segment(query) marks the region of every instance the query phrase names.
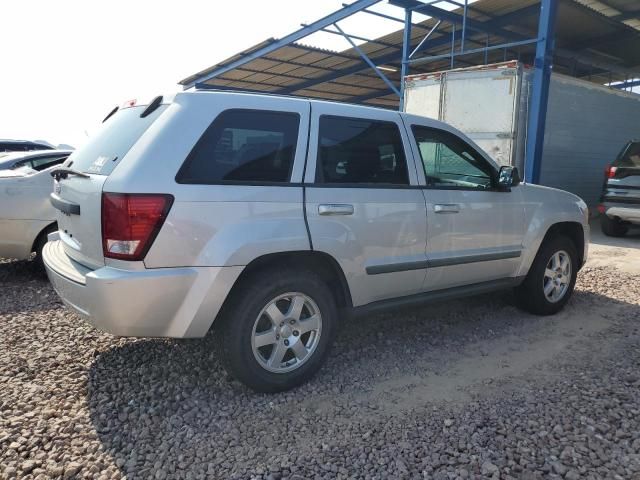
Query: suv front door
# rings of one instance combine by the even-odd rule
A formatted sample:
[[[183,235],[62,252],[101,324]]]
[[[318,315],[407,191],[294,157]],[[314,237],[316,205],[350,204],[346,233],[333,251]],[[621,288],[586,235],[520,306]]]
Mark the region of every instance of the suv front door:
[[[426,211],[424,198],[418,184],[416,170],[408,144],[408,139],[399,113],[379,111],[339,104],[312,103],[308,160],[305,172],[306,213],[313,249],[330,254],[336,259],[345,273],[354,306],[363,305],[374,301],[413,294],[421,291],[426,271]]]
[[[466,141],[451,132],[426,125],[412,124],[409,129],[414,140],[413,147],[416,151],[416,164],[423,166],[418,171],[427,206],[427,273],[424,287],[426,291],[472,284],[506,278],[515,275],[520,262],[524,229],[524,213],[521,191],[516,187],[507,191],[496,188],[497,169],[488,159]]]

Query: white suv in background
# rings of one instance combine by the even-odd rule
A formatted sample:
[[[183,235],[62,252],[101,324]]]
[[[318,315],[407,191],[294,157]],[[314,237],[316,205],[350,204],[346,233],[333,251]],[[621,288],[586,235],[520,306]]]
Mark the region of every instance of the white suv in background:
[[[213,326],[229,373],[258,391],[276,391],[290,388],[309,378],[322,364],[341,320],[348,314],[364,314],[389,308],[513,287],[523,308],[538,314],[553,314],[562,308],[571,296],[579,269],[586,260],[589,230],[586,205],[578,197],[562,191],[520,183],[515,168],[498,166],[463,134],[438,121],[386,110],[337,103],[265,95],[198,91],[157,98],[148,104],[121,109],[106,121],[101,132],[57,170],[52,202],[57,209],[59,230],[45,247],[44,258],[51,283],[65,302],[99,328],[121,336],[203,337]]]

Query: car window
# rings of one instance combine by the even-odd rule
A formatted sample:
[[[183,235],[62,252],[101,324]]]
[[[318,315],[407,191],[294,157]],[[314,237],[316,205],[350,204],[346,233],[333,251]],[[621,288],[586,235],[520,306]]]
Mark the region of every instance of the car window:
[[[315,182],[329,184],[376,184],[409,185],[407,164],[402,141],[397,123],[381,121],[322,115],[319,124],[319,140]]]
[[[255,110],[233,109],[221,113],[205,132],[187,158],[176,178],[179,183],[213,184],[220,183],[283,183],[289,181],[293,165],[300,121],[298,113]]]
[[[441,130],[419,126],[413,126],[412,130],[416,140],[426,176],[427,186],[443,188],[463,188],[486,189],[492,188],[495,172],[492,166],[474,149],[456,135]]]
[[[640,168],[640,142],[630,142],[625,148],[612,165],[616,167],[625,168]]]
[[[144,118],[140,116],[148,106],[139,106],[121,109],[102,124],[98,133],[91,137],[85,145],[72,153],[68,160],[75,170],[86,173],[104,175],[110,175],[117,164],[127,153],[154,121],[158,118],[168,105],[162,105]]]
[[[31,166],[35,171],[41,171],[55,165],[63,163],[67,159],[67,155],[62,156],[58,155],[56,156],[38,157],[30,160]]]

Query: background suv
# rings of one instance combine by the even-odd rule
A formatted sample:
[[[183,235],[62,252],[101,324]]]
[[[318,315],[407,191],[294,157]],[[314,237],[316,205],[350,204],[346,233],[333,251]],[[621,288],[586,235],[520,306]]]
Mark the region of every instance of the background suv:
[[[601,214],[601,228],[605,235],[617,237],[625,235],[632,224],[640,225],[640,141],[632,141],[626,145],[613,163],[606,168],[604,185],[601,203],[598,208]]]
[[[58,210],[59,230],[45,247],[44,258],[50,280],[63,300],[99,328],[123,336],[203,337],[213,326],[226,367],[237,378],[260,392],[283,390],[303,382],[319,368],[327,354],[341,320],[348,314],[368,314],[385,308],[515,287],[520,305],[536,314],[550,314],[562,309],[572,293],[577,273],[586,259],[588,230],[586,205],[578,197],[558,190],[521,184],[513,167],[499,167],[464,135],[439,121],[387,110],[320,101],[264,95],[197,91],[156,98],[148,104],[122,109],[105,121],[102,131],[68,159],[57,171],[52,203]]]

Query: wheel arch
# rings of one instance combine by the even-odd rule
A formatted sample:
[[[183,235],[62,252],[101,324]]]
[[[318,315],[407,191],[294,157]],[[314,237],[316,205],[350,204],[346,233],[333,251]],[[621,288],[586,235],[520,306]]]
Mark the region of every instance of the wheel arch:
[[[57,222],[53,221],[40,230],[40,231],[35,237],[32,243],[30,252],[35,252],[39,244],[43,239],[47,237],[48,234],[54,232],[57,227]]]
[[[228,297],[232,296],[248,279],[267,270],[280,270],[284,267],[310,270],[319,275],[326,283],[335,296],[338,308],[350,309],[353,305],[350,290],[344,272],[336,260],[329,254],[317,251],[291,251],[289,252],[269,253],[256,258],[245,267],[231,289]]]
[[[551,225],[547,230],[540,246],[544,245],[549,239],[562,235],[568,237],[573,242],[577,252],[580,269],[582,266],[584,261],[585,241],[584,228],[580,222],[565,221],[563,222],[558,222]]]

